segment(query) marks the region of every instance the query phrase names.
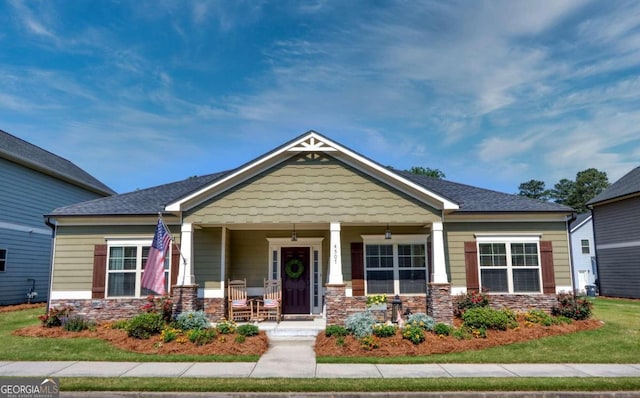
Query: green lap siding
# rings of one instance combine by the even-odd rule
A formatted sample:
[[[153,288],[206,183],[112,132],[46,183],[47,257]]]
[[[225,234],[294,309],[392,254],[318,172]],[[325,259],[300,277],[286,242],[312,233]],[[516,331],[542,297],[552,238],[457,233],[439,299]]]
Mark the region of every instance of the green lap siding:
[[[464,242],[476,240],[474,233],[493,233],[507,236],[511,234],[541,233],[540,241],[552,241],[556,286],[571,286],[569,250],[566,222],[505,222],[497,223],[445,223],[444,229],[445,237],[447,271],[450,277],[450,281],[453,287],[466,287],[465,261],[464,254]]]

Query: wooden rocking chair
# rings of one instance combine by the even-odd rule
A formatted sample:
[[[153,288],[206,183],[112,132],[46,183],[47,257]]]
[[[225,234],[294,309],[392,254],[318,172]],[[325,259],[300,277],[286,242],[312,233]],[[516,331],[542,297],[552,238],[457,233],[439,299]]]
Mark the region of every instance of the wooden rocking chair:
[[[281,316],[281,305],[282,301],[281,282],[280,280],[270,280],[264,279],[264,291],[263,298],[257,302],[256,317],[260,320],[272,319],[279,323]]]
[[[228,318],[232,321],[244,320],[249,321],[253,318],[253,304],[251,300],[249,300],[247,294],[246,279],[241,280],[228,280]]]

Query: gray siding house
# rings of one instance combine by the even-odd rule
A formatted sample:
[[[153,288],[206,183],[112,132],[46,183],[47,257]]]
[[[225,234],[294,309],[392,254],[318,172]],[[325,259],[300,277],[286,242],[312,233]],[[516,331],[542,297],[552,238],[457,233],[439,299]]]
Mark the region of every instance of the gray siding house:
[[[600,294],[606,296],[630,298],[640,298],[640,167],[637,167],[618,180],[603,192],[587,203],[592,209]]]
[[[52,230],[44,223],[44,215],[61,206],[103,197],[115,194],[112,190],[71,162],[5,132],[0,129],[0,305],[44,301],[48,300],[52,235]],[[28,298],[28,292],[38,292]]]

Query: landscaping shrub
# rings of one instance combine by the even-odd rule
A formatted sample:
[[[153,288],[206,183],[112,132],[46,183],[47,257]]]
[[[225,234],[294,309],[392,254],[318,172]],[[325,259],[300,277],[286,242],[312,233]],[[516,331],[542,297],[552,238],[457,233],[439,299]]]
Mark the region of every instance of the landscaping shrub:
[[[373,325],[377,322],[375,317],[370,311],[366,311],[353,314],[346,319],[345,324],[347,330],[356,337],[361,339],[366,336],[370,336],[372,332]]]
[[[371,335],[370,335],[362,337],[359,341],[360,341],[361,348],[362,348],[368,351],[379,348],[379,343],[375,337]]]
[[[217,332],[221,334],[232,334],[236,332],[237,326],[233,321],[226,320],[222,320],[222,321],[217,323],[216,328]]]
[[[69,306],[64,306],[66,307],[51,308],[48,313],[43,315],[39,316],[43,327],[57,327],[62,326],[63,321],[66,319],[73,310],[73,308]]]
[[[506,309],[500,310],[496,310],[489,307],[479,307],[477,308],[472,308],[465,311],[462,316],[464,326],[473,329],[479,329],[483,328],[487,329],[504,330],[518,326],[515,315],[512,311]]]
[[[553,317],[549,314],[541,310],[533,309],[529,311],[524,315],[525,321],[536,324],[539,324],[545,326],[550,326],[555,325],[561,323],[558,319]]]
[[[122,320],[113,321],[115,322],[111,323],[110,328],[116,330],[127,330],[128,326],[130,321],[125,319],[120,319]]]
[[[126,330],[129,337],[141,339],[147,339],[152,335],[161,333],[165,324],[162,315],[155,313],[144,313],[136,316],[130,320]]]
[[[576,320],[581,320],[590,319],[592,312],[592,303],[587,299],[583,297],[576,297],[575,295],[567,293],[557,294],[558,304],[552,308],[552,314],[556,316],[562,316]]]
[[[450,326],[446,324],[442,323],[437,323],[434,327],[433,331],[436,335],[443,336],[448,336],[452,334],[453,328]]]
[[[429,331],[433,331],[435,324],[435,320],[431,317],[423,313],[416,313],[412,314],[408,317],[407,324],[416,325],[423,328],[425,330]]]
[[[257,335],[259,333],[259,329],[258,326],[250,324],[246,324],[239,326],[237,329],[237,333],[242,336],[248,337]]]
[[[146,313],[157,313],[161,314],[164,321],[168,323],[172,320],[173,310],[173,302],[169,296],[164,296],[158,297],[153,295],[149,295],[146,299],[147,301],[141,308],[142,311]]]
[[[62,325],[63,329],[67,331],[78,332],[91,329],[91,330],[95,329],[95,322],[89,320],[79,315],[74,316],[70,316],[62,320]]]
[[[217,334],[216,330],[212,328],[206,329],[192,329],[187,332],[187,336],[190,341],[195,344],[200,346],[207,344],[211,342],[216,338]]]
[[[349,334],[348,330],[344,327],[339,325],[331,325],[326,327],[325,331],[325,335],[328,337],[335,336],[341,337],[345,336]]]
[[[455,303],[454,314],[460,318],[464,312],[469,309],[483,307],[488,307],[490,304],[489,296],[482,292],[478,292],[472,291],[465,294],[460,294],[454,302]]]
[[[209,328],[210,324],[208,319],[203,311],[187,311],[179,314],[176,318],[174,322],[175,327],[184,331],[189,330],[197,330]]]
[[[161,337],[163,341],[163,342],[167,343],[172,341],[176,339],[180,333],[180,330],[172,327],[166,327],[162,330],[161,335]]]
[[[245,342],[246,341],[246,337],[243,335],[239,335],[241,334],[237,335],[236,335],[234,339],[235,342],[241,344]]]
[[[403,329],[402,335],[404,339],[408,339],[414,344],[418,344],[422,343],[425,339],[424,329],[420,325],[410,324]]]
[[[372,331],[373,335],[383,338],[387,337],[391,337],[395,335],[397,330],[396,326],[392,325],[384,324],[377,324],[373,326]]]

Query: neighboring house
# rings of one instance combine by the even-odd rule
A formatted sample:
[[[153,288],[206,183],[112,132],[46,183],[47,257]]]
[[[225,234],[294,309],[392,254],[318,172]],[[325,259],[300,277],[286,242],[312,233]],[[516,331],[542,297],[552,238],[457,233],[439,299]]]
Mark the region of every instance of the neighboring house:
[[[632,170],[610,186],[603,192],[587,203],[592,208],[596,252],[598,269],[598,281],[600,294],[606,296],[633,298],[640,298],[640,167]]]
[[[549,309],[555,302],[556,292],[572,290],[567,224],[573,209],[563,206],[399,171],[392,170],[312,130],[231,171],[189,178],[178,182],[56,209],[47,216],[56,226],[51,306],[72,305],[82,314],[95,318],[114,318],[136,314],[147,292],[140,288],[142,269],[160,212],[176,238],[165,271],[177,310],[203,308],[213,321],[225,316],[226,281],[246,278],[250,295],[261,295],[264,277],[283,281],[283,314],[325,315],[328,324],[342,322],[351,312],[365,309],[366,295],[386,293],[390,301],[397,293],[412,312],[427,312],[440,321],[452,322],[452,295],[482,289],[489,291],[495,304],[525,310],[533,306]]]
[[[589,212],[578,215],[574,221],[570,223],[571,254],[574,271],[574,286],[579,293],[586,293],[585,285],[594,285],[596,281],[597,275],[592,216]]]
[[[61,206],[81,202],[114,194],[112,190],[69,161],[0,130],[0,305],[23,303],[30,301],[46,301],[48,297],[50,276],[52,240],[52,230],[44,224],[44,215]],[[37,296],[33,294],[28,298],[30,292],[36,292]]]

